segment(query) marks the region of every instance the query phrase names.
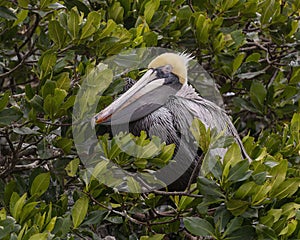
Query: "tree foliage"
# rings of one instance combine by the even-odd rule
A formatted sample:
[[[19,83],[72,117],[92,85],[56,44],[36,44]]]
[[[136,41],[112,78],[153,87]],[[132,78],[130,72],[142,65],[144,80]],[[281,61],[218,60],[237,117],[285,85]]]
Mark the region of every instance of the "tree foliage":
[[[118,239],[179,239],[197,236],[219,239],[300,239],[300,155],[300,55],[300,0],[209,0],[198,1],[122,0],[92,1],[19,0],[0,3],[0,157],[0,239],[96,239],[110,235]],[[215,80],[238,130],[244,136],[243,143],[253,162],[242,161],[236,144],[230,144],[223,163],[206,153],[201,171],[196,183],[183,192],[175,193],[164,191],[157,191],[146,194],[119,192],[100,183],[86,172],[80,161],[74,145],[72,130],[72,111],[76,96],[84,79],[104,59],[127,49],[156,46],[192,53],[195,58]],[[140,171],[154,170],[168,163],[174,150],[173,146],[159,142],[159,152],[156,158],[140,156],[133,158],[123,153],[116,145],[115,141],[104,135],[100,140],[108,161]],[[191,133],[198,139],[199,146],[207,153],[217,140],[215,135],[195,119]],[[98,107],[102,108],[120,92],[125,82],[121,79],[113,80],[111,73],[106,72],[107,78],[113,81]],[[134,139],[141,144],[151,141],[142,133]],[[133,179],[127,178],[127,184],[132,189],[138,188]],[[130,72],[127,76],[136,78],[139,72]],[[96,170],[100,173],[105,166],[101,164]],[[166,202],[171,203],[164,209],[161,205]],[[202,129],[202,136],[194,129]],[[95,96],[88,95],[87,100]]]

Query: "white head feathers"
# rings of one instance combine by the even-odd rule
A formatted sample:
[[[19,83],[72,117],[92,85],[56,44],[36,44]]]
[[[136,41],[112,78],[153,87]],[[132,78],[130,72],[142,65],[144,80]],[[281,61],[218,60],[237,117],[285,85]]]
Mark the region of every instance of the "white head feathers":
[[[188,62],[192,59],[191,54],[181,53],[182,54],[168,53],[164,53],[152,60],[148,66],[148,68],[156,68],[161,67],[167,65],[171,65],[173,69],[172,73],[179,77],[179,79],[182,84],[186,84],[187,82],[187,74]]]

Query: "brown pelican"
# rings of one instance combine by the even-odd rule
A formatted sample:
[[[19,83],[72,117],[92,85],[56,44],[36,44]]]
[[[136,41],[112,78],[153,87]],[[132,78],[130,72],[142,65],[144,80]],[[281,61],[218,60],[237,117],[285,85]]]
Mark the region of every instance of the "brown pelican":
[[[178,180],[169,185],[169,190],[182,190],[186,188],[201,153],[195,145],[194,140],[191,136],[190,127],[193,119],[197,118],[201,120],[207,128],[215,129],[219,132],[223,131],[225,135],[232,136],[239,145],[243,156],[249,159],[236,130],[230,119],[226,114],[224,110],[212,102],[200,97],[196,92],[193,87],[188,84],[187,64],[190,59],[186,54],[164,53],[152,60],[148,66],[148,71],[130,88],[126,92],[95,116],[95,120],[96,124],[106,123],[115,124],[121,124],[128,123],[130,132],[135,135],[139,135],[141,130],[146,131],[149,137],[154,135],[159,137],[168,144],[175,143],[177,151],[177,159],[172,168],[162,174],[167,182],[169,178]],[[217,154],[223,157],[225,152],[224,149],[216,149]],[[182,176],[178,174],[183,172]]]

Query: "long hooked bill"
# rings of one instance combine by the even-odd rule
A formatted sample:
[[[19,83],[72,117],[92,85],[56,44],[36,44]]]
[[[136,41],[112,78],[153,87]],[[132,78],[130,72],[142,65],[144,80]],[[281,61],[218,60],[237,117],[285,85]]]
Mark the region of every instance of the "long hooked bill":
[[[165,78],[158,78],[155,69],[149,69],[130,89],[118,98],[108,106],[97,114],[94,117],[95,124],[105,123],[120,124],[139,119],[150,113],[156,109],[160,107],[165,103],[166,99],[169,95],[167,91],[172,91],[173,94],[175,90],[169,87],[164,86]]]

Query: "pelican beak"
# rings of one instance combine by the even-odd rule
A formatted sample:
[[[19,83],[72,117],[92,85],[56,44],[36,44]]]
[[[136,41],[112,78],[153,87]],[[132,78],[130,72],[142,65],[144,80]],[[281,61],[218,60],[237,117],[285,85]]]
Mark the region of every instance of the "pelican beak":
[[[131,122],[139,119],[143,117],[152,112],[163,105],[167,100],[170,95],[175,95],[181,86],[178,80],[170,84],[170,82],[166,76],[170,76],[172,70],[168,64],[165,68],[160,68],[160,73],[164,74],[158,74],[158,69],[150,69],[143,75],[141,79],[136,82],[130,89],[118,98],[108,106],[100,112],[94,116],[94,120],[96,124],[121,124]],[[174,78],[174,75],[171,76]]]

